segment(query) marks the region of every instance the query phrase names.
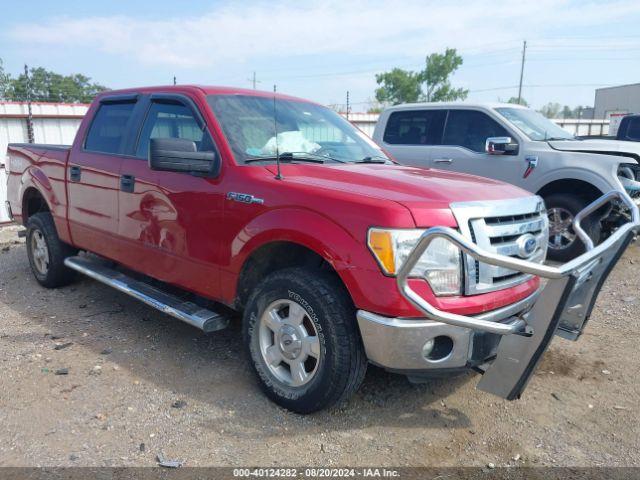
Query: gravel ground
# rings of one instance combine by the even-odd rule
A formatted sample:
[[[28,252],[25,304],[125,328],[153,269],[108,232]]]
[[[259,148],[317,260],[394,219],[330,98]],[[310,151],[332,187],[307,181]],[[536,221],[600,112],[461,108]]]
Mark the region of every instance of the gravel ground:
[[[461,465],[640,466],[640,389],[637,377],[640,366],[638,320],[640,247],[632,245],[606,284],[586,333],[575,343],[556,338],[521,401],[507,402],[475,390],[478,377],[474,374],[417,385],[376,368],[370,368],[363,386],[354,398],[340,408],[308,416],[293,415],[269,402],[259,391],[243,354],[238,321],[226,330],[209,336],[159,313],[107,287],[87,279],[57,291],[40,288],[30,274],[24,244],[14,243],[15,231],[0,233],[0,250],[0,466],[156,466],[156,454],[185,461],[187,466],[309,466],[456,466]]]

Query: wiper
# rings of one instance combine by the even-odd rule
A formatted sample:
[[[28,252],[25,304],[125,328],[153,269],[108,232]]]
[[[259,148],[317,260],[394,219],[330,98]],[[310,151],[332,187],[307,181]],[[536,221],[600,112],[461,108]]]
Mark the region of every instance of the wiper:
[[[358,163],[379,164],[386,164],[389,159],[385,157],[379,156],[367,156],[356,162],[354,163]]]
[[[545,138],[545,141],[560,141],[565,140],[572,141],[577,140],[576,138],[572,137],[548,137],[550,138]]]
[[[290,162],[293,161],[298,161],[316,163],[323,163],[327,160],[331,160],[333,158],[306,152],[283,152],[278,155],[254,156],[245,160],[245,163],[250,163],[268,160],[275,160],[279,157],[280,161]]]

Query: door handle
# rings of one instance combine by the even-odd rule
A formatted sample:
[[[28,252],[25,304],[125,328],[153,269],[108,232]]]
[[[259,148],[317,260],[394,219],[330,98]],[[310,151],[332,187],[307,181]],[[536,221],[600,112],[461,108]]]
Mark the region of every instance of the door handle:
[[[81,168],[78,166],[70,166],[70,176],[69,174],[70,181],[75,182],[79,182],[81,179]]]
[[[438,159],[434,159],[434,163],[450,164],[454,161],[453,160],[452,158],[436,158]]]
[[[126,175],[121,175],[120,180],[120,190],[124,192],[132,193],[134,192],[135,182],[135,177],[132,175],[124,174]]]

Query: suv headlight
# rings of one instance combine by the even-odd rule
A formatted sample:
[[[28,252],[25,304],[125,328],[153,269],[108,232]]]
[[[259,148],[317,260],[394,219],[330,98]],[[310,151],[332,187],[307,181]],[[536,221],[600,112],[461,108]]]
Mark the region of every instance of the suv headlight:
[[[462,294],[462,271],[461,252],[454,244],[442,238],[435,238],[411,271],[409,276],[424,278],[430,285],[435,294],[439,296]],[[368,233],[367,244],[385,274],[395,276],[417,243],[424,230],[414,229],[408,230],[371,228]]]

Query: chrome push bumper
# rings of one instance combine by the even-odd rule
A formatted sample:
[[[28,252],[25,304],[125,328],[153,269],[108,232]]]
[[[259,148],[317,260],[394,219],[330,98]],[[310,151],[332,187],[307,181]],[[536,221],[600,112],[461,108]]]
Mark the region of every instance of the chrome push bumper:
[[[621,192],[613,191],[602,196],[576,215],[573,228],[586,247],[586,253],[559,267],[538,264],[485,251],[451,228],[435,227],[424,232],[397,275],[397,285],[402,295],[426,316],[426,320],[390,319],[362,311],[358,312],[359,324],[368,357],[371,361],[389,369],[413,371],[466,366],[473,350],[474,336],[490,334],[499,339],[494,350],[496,358],[480,367],[484,374],[477,388],[510,400],[520,397],[544,352],[555,334],[576,341],[589,318],[599,292],[608,275],[640,228],[640,212],[629,196]],[[540,293],[528,298],[522,305],[512,306],[516,311],[504,309],[477,316],[464,316],[439,310],[411,289],[408,282],[409,274],[434,238],[443,238],[453,243],[461,250],[481,262],[539,276],[548,280]],[[622,201],[630,211],[632,220],[622,226],[600,245],[596,246],[580,226],[584,218],[615,199]],[[443,334],[454,340],[448,356],[431,360],[422,353],[425,341]]]

